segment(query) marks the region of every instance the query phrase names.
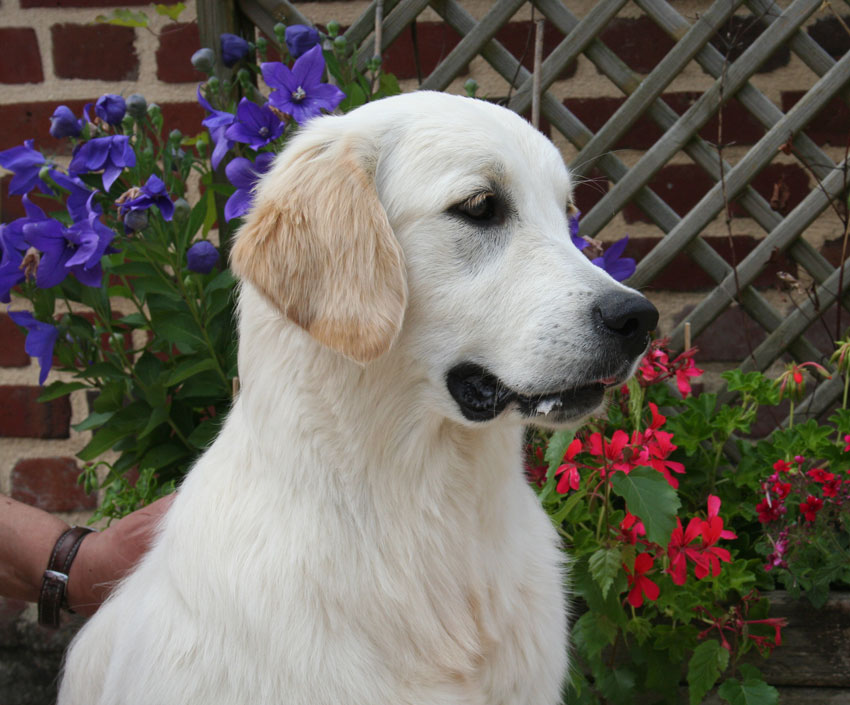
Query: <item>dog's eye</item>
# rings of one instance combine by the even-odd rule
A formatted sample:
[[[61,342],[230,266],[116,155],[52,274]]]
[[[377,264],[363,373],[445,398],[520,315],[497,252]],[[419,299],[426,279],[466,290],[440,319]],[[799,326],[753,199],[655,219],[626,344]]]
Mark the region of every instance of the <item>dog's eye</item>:
[[[503,219],[502,209],[496,196],[492,193],[482,192],[455,206],[453,210],[468,219],[483,224],[487,224],[499,222]]]

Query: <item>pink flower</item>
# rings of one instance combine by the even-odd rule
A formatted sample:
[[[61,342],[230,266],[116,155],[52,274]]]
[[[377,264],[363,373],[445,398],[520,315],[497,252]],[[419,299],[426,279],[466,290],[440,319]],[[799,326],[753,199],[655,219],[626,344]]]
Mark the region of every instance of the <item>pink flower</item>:
[[[653,568],[654,558],[648,553],[641,553],[636,557],[633,571],[630,571],[626,565],[624,567],[627,573],[628,584],[631,588],[628,595],[628,600],[629,604],[636,608],[642,605],[645,597],[651,601],[658,599],[660,592],[658,585],[644,575]]]

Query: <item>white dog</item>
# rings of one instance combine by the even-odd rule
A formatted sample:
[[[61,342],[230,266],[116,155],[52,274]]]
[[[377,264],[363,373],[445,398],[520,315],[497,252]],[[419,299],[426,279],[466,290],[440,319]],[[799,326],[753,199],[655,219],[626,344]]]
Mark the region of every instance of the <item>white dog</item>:
[[[643,296],[609,278],[573,245],[567,231],[572,182],[556,148],[520,117],[491,103],[424,91],[371,103],[346,116],[315,119],[293,139],[258,187],[253,208],[233,248],[232,265],[241,278],[239,367],[242,389],[221,433],[186,478],[150,552],[83,629],[69,650],[59,701],[63,705],[520,705],[559,703],[568,657],[563,560],[556,533],[524,479],[521,457],[524,424],[556,427],[578,423],[603,404],[604,389],[628,378],[658,316]]]

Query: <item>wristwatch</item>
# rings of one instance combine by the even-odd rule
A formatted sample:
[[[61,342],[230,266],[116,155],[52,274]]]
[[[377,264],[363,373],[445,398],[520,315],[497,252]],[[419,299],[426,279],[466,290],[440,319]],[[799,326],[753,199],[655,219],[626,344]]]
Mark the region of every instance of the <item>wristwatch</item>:
[[[51,554],[47,568],[44,573],[38,603],[38,621],[40,625],[55,628],[60,627],[60,612],[62,608],[71,611],[67,601],[67,583],[71,565],[85,536],[94,530],[86,527],[74,526],[65,531],[58,539]]]

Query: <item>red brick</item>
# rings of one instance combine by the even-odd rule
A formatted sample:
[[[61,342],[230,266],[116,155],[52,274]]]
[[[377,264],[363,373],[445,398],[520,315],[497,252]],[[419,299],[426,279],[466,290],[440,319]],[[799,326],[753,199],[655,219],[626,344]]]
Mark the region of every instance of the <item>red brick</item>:
[[[16,323],[6,314],[0,314],[0,366],[9,367],[22,367],[30,365],[30,358],[24,348],[26,335]]]
[[[706,290],[716,286],[715,282],[687,253],[679,253],[670,263],[648,286],[648,290],[683,291],[687,292]],[[742,260],[754,249],[760,241],[750,236],[735,235],[731,244],[728,237],[704,237],[704,241],[712,247],[729,265]],[[785,255],[777,252],[755,281],[756,288],[768,288],[776,286],[778,282],[777,273],[781,271],[796,272],[796,265]],[[626,256],[635,258],[638,262],[656,246],[661,242],[661,238],[636,238],[630,241],[626,249]]]
[[[724,24],[712,38],[709,42],[731,63],[738,59],[751,44],[759,37],[766,27],[764,23],[751,16],[733,16]],[[787,66],[790,60],[790,48],[786,45],[782,45],[775,51],[760,66],[755,73],[768,73],[782,67]]]
[[[512,55],[521,60],[524,67],[529,70],[533,70],[533,63],[535,28],[531,21],[523,21],[519,22],[511,22],[503,26],[496,34],[494,38],[502,44]],[[564,35],[547,19],[544,24],[543,53],[544,60],[557,46],[564,39]],[[570,62],[559,75],[560,80],[572,77],[576,71],[576,62]]]
[[[460,36],[446,24],[441,22],[415,22],[415,31],[413,23],[403,31],[384,53],[384,69],[401,79],[417,78],[419,74],[424,80],[460,41]],[[414,30],[416,35],[416,45],[414,45],[413,36]],[[417,72],[417,54],[419,58],[419,72]]]
[[[37,438],[68,438],[71,413],[69,397],[64,397],[48,402],[43,403],[36,401],[42,392],[41,387],[18,385],[0,385],[0,437]]]
[[[623,60],[630,68],[639,73],[649,73],[666,55],[675,45],[674,41],[648,17],[643,16],[638,18],[614,18],[606,27],[600,36],[601,41]]]
[[[727,309],[693,340],[693,344],[699,348],[696,358],[697,364],[711,362],[741,362],[765,339],[767,333],[742,309],[734,305]],[[674,325],[687,319],[694,306],[687,306],[674,316]]]
[[[587,213],[601,200],[608,191],[610,187],[610,183],[598,169],[594,169],[577,183],[574,190],[574,198],[575,204],[581,213]]]
[[[138,79],[139,61],[134,45],[135,37],[135,28],[104,25],[68,24],[52,25],[51,30],[53,49],[54,70],[57,77],[73,79],[90,79],[112,81],[130,81]]]
[[[178,102],[160,103],[164,120],[164,131],[167,133],[174,129],[179,129],[184,135],[193,136],[207,129],[201,123],[206,115],[205,110],[194,100],[193,102]]]
[[[10,103],[0,105],[0,122],[3,126],[0,136],[0,151],[22,144],[26,139],[34,139],[36,149],[42,150],[46,156],[50,154],[70,154],[70,140],[66,139],[57,140],[49,134],[50,117],[58,105],[67,105],[77,117],[82,117],[83,107],[88,103],[92,103],[99,97],[95,95],[88,100],[72,100],[23,103]]]
[[[804,130],[805,134],[821,145],[828,143],[834,146],[846,147],[848,142],[848,125],[850,125],[850,109],[844,101],[839,98],[834,98],[817,114],[810,119]],[[805,95],[805,91],[783,91],[781,95],[782,108],[786,113]]]
[[[693,164],[667,165],[659,170],[647,185],[680,216],[686,215],[689,210],[695,206],[715,182],[701,167]],[[623,215],[627,223],[642,222],[651,222],[650,218],[635,204],[629,202],[623,210]]]
[[[831,56],[837,60],[850,50],[850,35],[840,21],[835,17],[823,17],[810,26],[807,30],[810,36],[822,46]],[[845,15],[842,19],[845,25],[850,26],[850,15]]]
[[[166,26],[162,29],[159,39],[159,45],[156,52],[157,72],[157,78],[161,81],[168,83],[196,83],[202,81],[206,78],[205,74],[194,69],[190,60],[193,53],[200,48],[199,30],[197,23],[175,23]]]
[[[68,457],[22,459],[16,463],[11,474],[11,495],[14,499],[50,512],[67,512],[94,509],[97,505],[96,495],[88,495],[77,481],[79,470],[75,459]]]
[[[764,129],[737,100],[732,99],[723,106],[720,116],[716,115],[701,128],[698,135],[715,144],[721,136],[723,144],[755,144],[764,134]],[[563,104],[592,131],[597,132],[609,120],[625,101],[624,98],[600,97],[596,98],[567,98]],[[663,135],[661,128],[648,116],[638,118],[628,132],[616,143],[615,148],[647,150],[653,146]],[[677,114],[682,115],[702,94],[693,92],[665,93],[662,98]]]
[[[33,28],[4,27],[0,29],[0,83],[10,84],[41,83],[44,79],[37,37]]]

